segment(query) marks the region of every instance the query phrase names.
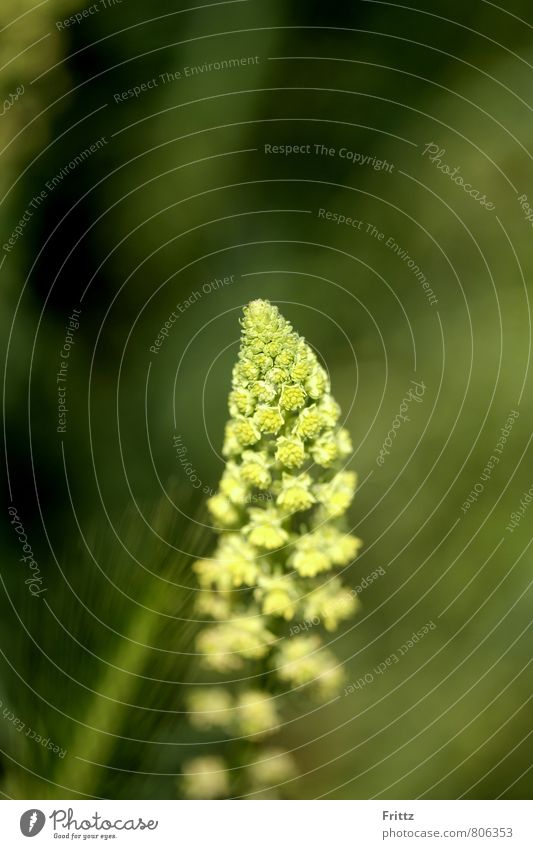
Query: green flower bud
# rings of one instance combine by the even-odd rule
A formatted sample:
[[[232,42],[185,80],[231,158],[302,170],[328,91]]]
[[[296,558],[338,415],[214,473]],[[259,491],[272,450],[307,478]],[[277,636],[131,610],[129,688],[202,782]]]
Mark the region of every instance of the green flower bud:
[[[259,689],[245,691],[239,696],[235,713],[238,733],[256,740],[276,731],[279,724],[279,720],[274,700]]]
[[[329,468],[340,455],[337,438],[331,430],[319,436],[310,447],[310,452],[315,462],[325,468]]]
[[[297,436],[306,439],[313,439],[318,436],[323,426],[323,421],[319,411],[315,405],[313,405],[302,410],[297,419],[294,430]]]
[[[306,620],[313,620],[317,618],[322,621],[327,631],[334,631],[338,626],[339,622],[354,615],[359,605],[358,600],[354,593],[343,587],[340,580],[336,579],[313,591],[306,597],[303,608],[303,615]]]
[[[260,438],[260,432],[251,419],[240,417],[235,421],[234,435],[241,446],[247,446],[255,444]]]
[[[349,534],[345,534],[334,527],[330,527],[326,526],[320,529],[320,533],[323,545],[326,549],[333,565],[340,566],[344,566],[351,562],[356,556],[362,544],[361,539]]]
[[[240,386],[231,392],[229,398],[229,409],[232,416],[237,416],[240,414],[245,416],[249,416],[254,412],[255,402],[252,392]]]
[[[225,763],[222,758],[206,756],[193,759],[183,764],[183,784],[185,796],[190,799],[207,799],[212,800],[229,796],[229,774],[225,767]]]
[[[289,563],[301,577],[312,578],[324,571],[328,571],[332,565],[331,561],[327,553],[310,541],[306,543],[299,544],[297,550],[290,556]]]
[[[215,587],[220,590],[225,591],[245,584],[251,587],[255,584],[260,573],[260,564],[257,550],[238,533],[226,533],[221,538],[216,550],[214,557],[204,559],[196,562],[194,568],[199,578],[201,586],[206,588]]]
[[[260,371],[259,367],[252,360],[243,358],[237,365],[235,369],[236,383],[242,382],[246,384],[257,379],[259,377]]]
[[[231,574],[228,569],[221,568],[221,563],[216,557],[196,561],[193,568],[198,578],[200,586],[206,588],[214,587],[220,591],[229,591],[233,586],[233,579]]]
[[[187,708],[190,714],[191,724],[198,729],[221,728],[228,728],[232,725],[234,703],[229,692],[225,689],[218,687],[204,687],[193,691],[187,695]]]
[[[273,407],[266,405],[259,405],[254,416],[254,420],[261,433],[267,433],[274,434],[278,433],[284,423],[284,420],[279,407]]]
[[[215,521],[220,525],[227,528],[234,527],[239,524],[240,517],[239,512],[225,495],[218,493],[208,499],[207,504],[210,513]]]
[[[238,455],[242,451],[242,447],[235,434],[236,422],[232,420],[226,424],[225,430],[223,447],[222,452],[225,457],[233,457]]]
[[[228,619],[231,615],[231,601],[232,597],[230,592],[225,592],[219,589],[215,592],[210,592],[204,591],[198,594],[195,600],[194,609],[200,618],[208,617],[213,619],[222,621]],[[204,578],[200,571],[195,568],[199,576],[199,581],[202,586]],[[216,568],[219,570],[219,563]]]
[[[283,517],[273,508],[262,509],[258,508],[249,509],[250,521],[248,525],[243,528],[243,531],[248,533],[248,540],[254,545],[269,550],[273,550],[282,546],[288,539],[288,533],[282,526]]]
[[[324,663],[324,667],[317,677],[315,681],[318,697],[326,701],[337,695],[339,690],[345,682],[346,678],[345,672],[341,665],[337,663],[334,654],[328,651],[329,661]]]
[[[233,586],[238,587],[244,584],[251,586],[255,584],[260,573],[260,563],[257,550],[238,533],[228,533],[222,537],[216,552],[216,560],[219,565],[219,569],[222,574],[229,574]]]
[[[349,455],[353,452],[353,446],[351,438],[349,433],[346,429],[342,428],[337,432],[337,443],[340,456],[345,457]]]
[[[248,495],[248,488],[241,475],[240,467],[235,462],[228,462],[225,470],[219,485],[221,493],[234,505],[242,505],[247,501]]]
[[[324,484],[317,484],[314,489],[315,494],[323,506],[323,512],[327,518],[337,518],[343,515],[352,502],[355,491],[357,478],[356,474],[352,472],[339,472],[332,480]]]
[[[258,355],[259,354],[264,352],[264,342],[258,338],[250,340],[249,347],[249,351],[254,354]],[[259,366],[258,358],[257,356],[254,358],[254,362]]]
[[[306,359],[298,359],[292,367],[291,370],[291,376],[294,381],[305,381],[309,375],[312,370],[312,364]]]
[[[289,411],[294,411],[299,409],[304,405],[306,397],[306,393],[302,387],[298,385],[287,385],[283,387],[281,394],[280,401],[281,407]]]
[[[341,412],[340,407],[334,399],[329,395],[324,395],[321,399],[318,408],[323,424],[327,427],[334,428],[340,418]]]
[[[271,357],[277,357],[282,351],[283,347],[281,341],[278,339],[271,341],[267,346],[266,349],[268,353]]]
[[[255,363],[259,368],[262,373],[268,373],[272,368],[274,363],[272,357],[265,353],[259,353],[255,358]]]
[[[320,697],[326,699],[335,694],[345,678],[343,672],[332,652],[321,647],[321,640],[317,635],[296,637],[284,642],[276,656],[277,666],[276,670],[278,676],[283,682],[287,682],[294,686],[312,685]]]
[[[265,452],[244,451],[242,457],[242,464],[240,468],[240,473],[243,480],[247,483],[259,489],[265,490],[270,486],[271,480],[271,476],[268,458]]]
[[[279,437],[276,443],[276,459],[285,466],[289,468],[299,468],[303,463],[306,456],[304,444],[301,440],[295,437]]]
[[[294,476],[283,473],[281,489],[276,502],[281,508],[289,513],[306,510],[314,504],[316,500],[310,489],[312,482],[312,478],[307,474],[303,474],[298,476]]]
[[[272,367],[266,374],[266,379],[272,383],[278,386],[286,382],[289,378],[289,374],[287,370],[282,368],[276,367]]]
[[[296,766],[294,761],[290,754],[279,748],[268,747],[248,768],[250,781],[253,789],[271,788],[279,785],[294,777],[297,773]]]
[[[262,612],[266,615],[279,616],[289,620],[295,616],[297,599],[297,590],[289,576],[265,577],[261,576],[258,580],[258,587],[254,594],[255,598],[262,604]]]
[[[196,643],[197,650],[203,657],[204,664],[217,672],[226,673],[239,671],[245,667],[244,660],[257,660],[268,654],[269,650],[275,639],[273,634],[266,628],[260,617],[252,616],[238,619],[209,627],[202,631],[197,638]]]
[[[267,404],[275,399],[278,393],[276,387],[272,384],[266,381],[257,381],[251,385],[251,392],[260,403],[265,403]]]
[[[326,391],[329,391],[329,380],[327,375],[323,368],[317,365],[305,383],[306,390],[312,399],[320,399]]]
[[[275,362],[276,366],[282,368],[288,369],[292,365],[294,361],[294,353],[289,350],[282,350],[276,357]]]

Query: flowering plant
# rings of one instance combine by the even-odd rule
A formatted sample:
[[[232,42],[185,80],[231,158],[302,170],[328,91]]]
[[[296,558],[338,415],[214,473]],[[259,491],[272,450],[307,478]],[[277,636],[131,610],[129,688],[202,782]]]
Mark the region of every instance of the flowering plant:
[[[256,743],[277,731],[280,724],[277,691],[304,688],[316,700],[329,700],[338,690],[343,680],[343,668],[318,634],[284,637],[284,624],[296,620],[320,621],[329,632],[355,613],[358,605],[356,595],[345,587],[334,570],[348,565],[355,557],[362,542],[346,530],[344,516],[354,496],[357,475],[343,466],[352,449],[349,433],[339,424],[341,410],[331,395],[329,377],[309,345],[267,300],[254,300],[243,310],[241,346],[233,374],[223,452],[227,462],[216,494],[209,499],[207,507],[217,525],[218,543],[212,557],[194,563],[200,589],[196,609],[199,614],[214,620],[198,634],[196,647],[206,668],[232,678],[242,673],[243,679],[229,689],[218,684],[192,689],[188,701],[191,723],[198,729],[215,729]],[[210,756],[193,759],[184,765],[184,790],[189,797],[214,798],[231,794],[230,775],[222,758]],[[277,748],[255,755],[247,769],[250,790],[255,794],[294,775],[294,764],[288,754]],[[262,675],[262,686],[246,684],[255,667]]]

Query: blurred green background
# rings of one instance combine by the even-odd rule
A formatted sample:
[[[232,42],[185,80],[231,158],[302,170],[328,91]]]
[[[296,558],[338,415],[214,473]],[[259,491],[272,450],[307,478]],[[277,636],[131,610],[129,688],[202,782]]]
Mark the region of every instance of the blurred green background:
[[[361,592],[362,611],[331,640],[354,682],[370,673],[372,682],[310,714],[304,696],[288,705],[280,742],[294,752],[301,775],[283,788],[287,798],[527,798],[531,792],[531,590],[531,516],[527,511],[514,531],[505,529],[531,483],[530,287],[533,241],[523,194],[533,203],[533,21],[530,4],[418,0],[417,7],[381,2],[335,4],[248,0],[191,8],[163,0],[103,4],[66,26],[64,21],[91,4],[3,0],[0,17],[2,71],[0,256],[5,458],[1,534],[0,701],[0,789],[6,798],[177,798],[181,762],[207,748],[183,715],[186,686],[201,677],[193,653],[191,563],[213,546],[202,505],[223,469],[220,449],[242,305],[256,297],[273,300],[324,359],[356,447],[352,465],[361,477],[351,519],[366,548],[344,579],[352,587],[381,566],[386,573]],[[72,310],[82,310],[68,361],[66,433],[58,433],[57,372]],[[17,508],[47,591],[32,597],[8,507]],[[382,467],[375,461],[413,379],[426,385],[422,404],[412,404]],[[429,620],[437,627],[382,676],[371,672]],[[468,511],[461,508],[483,474],[512,410],[519,412],[502,452]],[[495,205],[487,210],[423,152],[436,144],[441,160]],[[177,304],[179,317],[155,354],[150,348]],[[341,156],[342,149],[383,161],[391,167],[379,169]],[[265,145],[309,145],[310,153],[266,153]],[[355,228],[319,216],[321,209],[363,222]],[[193,485],[174,448],[177,435],[186,447]],[[209,63],[245,57],[248,64],[209,71]],[[67,753],[62,757],[34,741],[29,728]],[[426,277],[438,302],[430,303],[413,265]],[[189,76],[184,69],[207,64],[207,70]],[[28,210],[20,237],[8,241]],[[76,162],[99,139],[100,147]]]

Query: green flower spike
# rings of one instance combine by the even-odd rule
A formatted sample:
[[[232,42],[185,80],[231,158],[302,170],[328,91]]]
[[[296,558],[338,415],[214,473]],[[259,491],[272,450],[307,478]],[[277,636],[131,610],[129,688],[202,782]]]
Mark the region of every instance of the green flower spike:
[[[199,615],[214,620],[200,632],[195,645],[205,668],[232,677],[241,673],[244,679],[226,688],[217,683],[191,692],[187,703],[192,724],[198,729],[210,729],[249,740],[255,752],[248,767],[242,771],[242,758],[230,765],[218,757],[199,757],[185,764],[183,788],[187,797],[204,798],[248,792],[263,794],[269,783],[281,782],[297,774],[291,756],[275,745],[258,751],[258,742],[274,734],[281,723],[280,706],[289,689],[301,689],[318,700],[332,699],[343,682],[343,669],[332,652],[324,646],[320,631],[333,631],[356,612],[359,602],[334,571],[350,565],[362,542],[347,532],[343,520],[355,494],[356,474],[343,468],[352,448],[349,433],[339,425],[342,410],[330,394],[329,377],[311,348],[268,301],[254,300],[244,309],[241,346],[234,370],[223,450],[226,462],[217,493],[206,502],[220,537],[213,555],[194,564],[200,587],[196,608]],[[301,629],[289,623],[313,622],[314,633],[297,636]],[[245,683],[254,678],[253,690]]]

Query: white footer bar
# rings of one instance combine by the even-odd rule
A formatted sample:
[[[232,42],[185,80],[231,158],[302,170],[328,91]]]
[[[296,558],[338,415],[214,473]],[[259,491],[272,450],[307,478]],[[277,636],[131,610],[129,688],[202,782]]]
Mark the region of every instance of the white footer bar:
[[[108,845],[120,847],[139,846],[180,849],[301,849],[328,849],[334,845],[340,849],[372,849],[376,847],[407,847],[414,849],[469,847],[500,849],[531,849],[533,845],[533,830],[530,824],[531,802],[523,801],[237,801],[202,802],[150,800],[122,801],[9,801],[0,802],[1,845],[12,848],[17,846]],[[27,842],[35,836],[35,844]]]

